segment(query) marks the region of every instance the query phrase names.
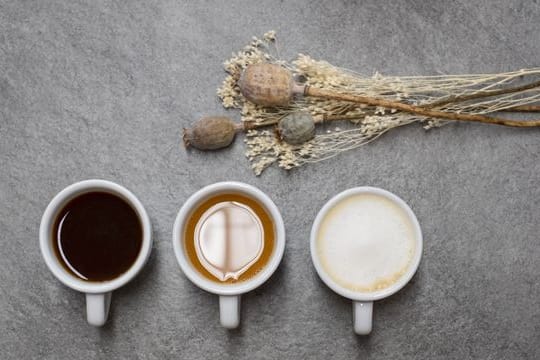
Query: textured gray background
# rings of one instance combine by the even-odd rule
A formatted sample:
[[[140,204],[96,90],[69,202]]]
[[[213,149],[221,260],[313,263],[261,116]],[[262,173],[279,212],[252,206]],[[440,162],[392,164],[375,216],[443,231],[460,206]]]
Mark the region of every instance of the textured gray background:
[[[273,167],[258,178],[251,173],[240,140],[230,149],[215,153],[186,152],[180,145],[180,129],[204,114],[223,113],[214,91],[224,76],[221,63],[250,40],[250,36],[277,29],[283,58],[290,59],[299,51],[364,73],[411,74],[503,71],[540,65],[540,6],[537,1],[421,1],[398,4],[388,1],[273,2],[269,1],[188,2],[174,1],[0,1],[0,350],[2,359],[143,358],[276,358],[285,357],[387,359],[540,359],[540,187],[540,131],[457,123],[425,133],[418,125],[396,130],[368,146],[327,161],[287,173]],[[415,210],[425,233],[425,253],[417,275],[403,291],[375,305],[375,329],[370,337],[356,337],[352,331],[350,302],[332,293],[317,279],[308,251],[308,234],[315,214],[325,201],[341,190],[358,185],[380,186],[398,194]],[[84,316],[84,296],[61,285],[46,268],[38,249],[39,218],[50,199],[67,184],[87,178],[103,178],[119,182],[133,191],[146,206],[154,226],[154,249],[148,265],[137,279],[114,294],[110,321],[101,330],[87,326]],[[282,211],[288,234],[285,257],[277,273],[263,286],[244,297],[241,329],[229,332],[219,326],[217,298],[194,287],[182,274],[173,255],[170,236],[175,215],[189,195],[204,185],[223,180],[239,180],[258,186],[272,197]]]

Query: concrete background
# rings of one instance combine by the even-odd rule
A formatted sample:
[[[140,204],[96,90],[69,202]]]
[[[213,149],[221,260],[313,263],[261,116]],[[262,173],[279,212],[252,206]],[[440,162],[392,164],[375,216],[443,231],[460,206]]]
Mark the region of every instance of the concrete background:
[[[425,133],[419,125],[395,130],[372,144],[322,163],[287,172],[273,167],[257,178],[251,172],[240,140],[229,150],[213,153],[186,152],[180,145],[180,129],[204,114],[224,113],[214,93],[224,76],[221,63],[255,36],[274,28],[278,33],[283,58],[291,60],[299,51],[364,73],[415,74],[504,71],[540,65],[540,6],[538,1],[335,1],[319,2],[229,1],[225,2],[137,1],[0,1],[0,358],[7,359],[327,358],[344,359],[540,359],[540,186],[540,131],[457,123]],[[148,265],[137,279],[114,294],[110,321],[101,329],[91,328],[84,320],[84,296],[61,285],[46,268],[38,248],[39,220],[49,200],[66,185],[86,178],[104,178],[121,183],[133,191],[145,205],[154,225],[154,249]],[[379,186],[394,192],[407,201],[416,212],[425,235],[424,256],[417,275],[407,287],[393,297],[375,304],[375,328],[370,337],[356,337],[352,331],[350,302],[332,293],[317,278],[309,257],[308,234],[316,212],[335,193],[357,185]],[[172,252],[171,233],[174,216],[189,195],[204,185],[223,180],[240,180],[259,187],[270,195],[282,211],[288,234],[286,253],[278,272],[263,286],[243,298],[242,328],[229,332],[218,326],[218,298],[195,287],[182,275]]]

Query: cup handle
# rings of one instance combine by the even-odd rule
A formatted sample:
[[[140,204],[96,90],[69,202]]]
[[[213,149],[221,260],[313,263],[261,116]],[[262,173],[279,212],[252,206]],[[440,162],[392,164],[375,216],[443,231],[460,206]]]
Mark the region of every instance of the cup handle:
[[[90,325],[96,326],[100,326],[104,325],[108,317],[111,299],[111,292],[106,292],[108,293],[92,294],[86,293],[86,304],[87,320]]]
[[[353,301],[353,318],[354,330],[356,334],[361,335],[367,335],[372,331],[372,326],[373,302],[369,302]]]
[[[229,295],[227,296],[223,295],[219,296],[220,316],[220,322],[222,326],[228,329],[233,329],[238,327],[240,320],[240,311],[241,295]]]

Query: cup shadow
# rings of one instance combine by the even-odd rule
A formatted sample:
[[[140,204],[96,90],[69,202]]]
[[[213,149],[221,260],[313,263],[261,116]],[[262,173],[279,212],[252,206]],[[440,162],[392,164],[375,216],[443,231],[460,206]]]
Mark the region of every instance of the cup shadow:
[[[225,333],[226,339],[225,348],[228,354],[233,358],[240,357],[245,353],[245,346],[244,342],[246,331],[249,327],[248,323],[256,323],[258,320],[256,316],[262,316],[260,312],[261,306],[261,301],[271,301],[268,297],[279,297],[280,291],[283,291],[283,282],[287,273],[287,261],[285,255],[280,264],[276,270],[268,280],[255,289],[242,295],[242,301],[240,319],[240,323],[238,328],[229,330],[222,328]],[[219,316],[219,312],[215,316]]]
[[[148,259],[146,263],[139,273],[129,282],[120,288],[113,291],[107,322],[102,327],[98,328],[105,333],[110,332],[114,329],[116,307],[117,303],[121,303],[122,299],[129,298],[140,295],[146,285],[150,281],[157,276],[157,250],[153,247]],[[153,230],[152,236],[155,240],[156,236],[155,230]]]
[[[260,305],[260,301],[267,301],[269,296],[279,296],[279,292],[282,287],[283,281],[286,275],[287,269],[285,256],[276,270],[268,280],[255,289],[242,295],[240,322],[239,326],[235,329],[225,330],[228,341],[227,347],[233,352],[239,347],[238,339],[241,339],[244,334],[245,327],[243,324],[246,322],[255,322],[258,320],[250,315],[259,313]],[[250,317],[247,317],[248,313]]]
[[[417,271],[413,276],[409,282],[400,290],[396,293],[384,299],[379,300],[376,302],[377,306],[390,307],[398,305],[402,305],[405,303],[410,303],[414,301],[414,292],[418,290],[418,284],[421,279],[421,272]]]
[[[373,315],[373,328],[370,335],[358,335],[354,333],[352,320],[350,324],[351,337],[354,337],[358,347],[367,351],[371,348],[372,340],[378,333],[377,318],[377,313],[387,311],[393,308],[414,302],[414,294],[418,289],[418,284],[421,278],[420,271],[417,271],[408,283],[400,290],[396,293],[384,299],[375,301]],[[320,290],[325,298],[334,304],[335,311],[348,311],[352,319],[352,300],[344,297],[331,290],[318,276],[314,270],[312,275],[316,278],[314,282],[320,287]]]
[[[244,295],[248,298],[268,294],[274,293],[275,289],[278,289],[281,285],[285,276],[287,266],[287,262],[285,256],[275,271],[268,280],[255,289],[249,292]]]

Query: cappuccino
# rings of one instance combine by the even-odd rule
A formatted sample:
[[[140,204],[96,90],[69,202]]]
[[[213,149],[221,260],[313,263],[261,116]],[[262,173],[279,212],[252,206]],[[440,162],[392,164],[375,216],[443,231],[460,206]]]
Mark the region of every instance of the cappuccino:
[[[332,280],[343,287],[357,292],[373,292],[385,289],[398,281],[411,265],[415,249],[415,237],[414,226],[405,211],[392,201],[382,196],[374,194],[357,194],[348,197],[340,201],[327,212],[321,221],[317,232],[316,243],[316,251],[322,267]]]

